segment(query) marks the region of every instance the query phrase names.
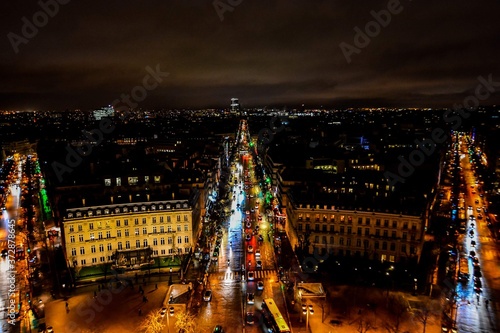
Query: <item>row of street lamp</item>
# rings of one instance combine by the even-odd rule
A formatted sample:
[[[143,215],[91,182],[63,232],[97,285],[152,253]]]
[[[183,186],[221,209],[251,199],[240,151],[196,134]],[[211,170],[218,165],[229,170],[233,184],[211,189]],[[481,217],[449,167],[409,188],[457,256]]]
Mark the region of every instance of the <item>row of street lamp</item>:
[[[311,304],[307,305],[303,304],[302,307],[302,312],[305,316],[306,314],[306,333],[308,333],[307,332],[309,328],[309,314],[312,315],[314,314],[313,304],[312,306]]]

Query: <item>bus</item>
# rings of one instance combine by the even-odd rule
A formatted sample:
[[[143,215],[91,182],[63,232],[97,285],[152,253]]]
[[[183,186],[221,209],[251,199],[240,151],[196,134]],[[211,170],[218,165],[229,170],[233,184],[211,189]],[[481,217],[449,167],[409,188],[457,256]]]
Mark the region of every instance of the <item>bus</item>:
[[[276,333],[290,333],[290,330],[285,320],[281,314],[277,306],[272,298],[265,298],[262,303],[262,310],[265,320],[266,325],[271,332]]]

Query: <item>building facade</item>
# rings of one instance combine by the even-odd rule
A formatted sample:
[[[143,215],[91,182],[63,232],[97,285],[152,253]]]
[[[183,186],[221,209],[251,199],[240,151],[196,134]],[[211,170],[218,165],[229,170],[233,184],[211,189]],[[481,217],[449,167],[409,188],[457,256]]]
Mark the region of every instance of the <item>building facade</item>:
[[[83,267],[113,263],[118,267],[126,269],[137,269],[144,265],[148,265],[154,257],[165,257],[190,253],[193,247],[193,222],[199,222],[199,209],[195,207],[187,200],[170,200],[166,201],[139,202],[75,208],[68,209],[63,220],[63,231],[66,256],[70,267]]]
[[[292,246],[302,247],[306,245],[310,253],[314,253],[364,257],[375,260],[397,262],[411,258],[420,257],[424,239],[423,217],[390,213],[344,210],[338,209],[334,206],[318,205],[306,205],[294,203],[289,200],[287,207],[287,230]]]

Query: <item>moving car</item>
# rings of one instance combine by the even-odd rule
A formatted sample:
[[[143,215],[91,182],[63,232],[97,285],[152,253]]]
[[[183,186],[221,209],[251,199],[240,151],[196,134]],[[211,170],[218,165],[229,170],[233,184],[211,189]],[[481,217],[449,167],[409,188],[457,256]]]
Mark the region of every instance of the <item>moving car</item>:
[[[247,312],[246,317],[246,323],[250,325],[254,324],[254,316],[253,312]]]
[[[247,304],[254,304],[255,300],[254,294],[252,293],[247,293]]]
[[[210,290],[206,290],[204,293],[203,297],[204,301],[209,302],[211,301],[212,295],[212,291]]]
[[[252,272],[248,272],[248,281],[253,281],[254,279],[254,273]]]
[[[253,248],[250,244],[247,249],[247,250],[249,253],[253,253]]]
[[[263,290],[264,288],[264,283],[262,281],[258,281],[257,284],[257,290]]]
[[[218,325],[214,328],[213,333],[224,333],[224,331],[221,325]]]
[[[482,282],[480,278],[479,277],[475,277],[474,280],[474,287],[476,288],[474,288],[476,292],[478,292],[482,291]]]

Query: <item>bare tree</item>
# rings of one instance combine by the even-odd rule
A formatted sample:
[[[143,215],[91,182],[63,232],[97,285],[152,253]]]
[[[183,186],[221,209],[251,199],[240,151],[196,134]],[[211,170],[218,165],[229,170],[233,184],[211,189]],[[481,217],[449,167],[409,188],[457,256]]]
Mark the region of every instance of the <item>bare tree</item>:
[[[99,267],[102,273],[104,273],[104,282],[107,282],[107,276],[109,272],[109,264],[107,263],[102,263],[104,264],[100,264]]]
[[[385,327],[388,333],[400,333],[401,325],[404,319],[404,317],[408,311],[408,304],[404,297],[398,294],[389,296],[388,303],[388,319],[385,323]]]
[[[151,311],[141,323],[140,322],[139,328],[139,332],[144,333],[160,333],[162,332],[165,325],[163,322],[163,318],[160,313],[161,312],[155,311]]]
[[[358,321],[358,323],[357,332],[362,333],[366,333],[372,330],[376,329],[372,320],[370,319],[360,317]]]
[[[438,301],[432,301],[428,302],[425,302],[421,308],[415,310],[414,313],[414,318],[423,325],[423,333],[427,332],[426,331],[426,327],[429,322],[432,321],[433,317],[440,314],[441,312],[441,306]]]
[[[194,316],[187,313],[181,313],[176,316],[175,328],[180,332],[185,333],[195,333],[196,331],[196,324],[194,318]]]

